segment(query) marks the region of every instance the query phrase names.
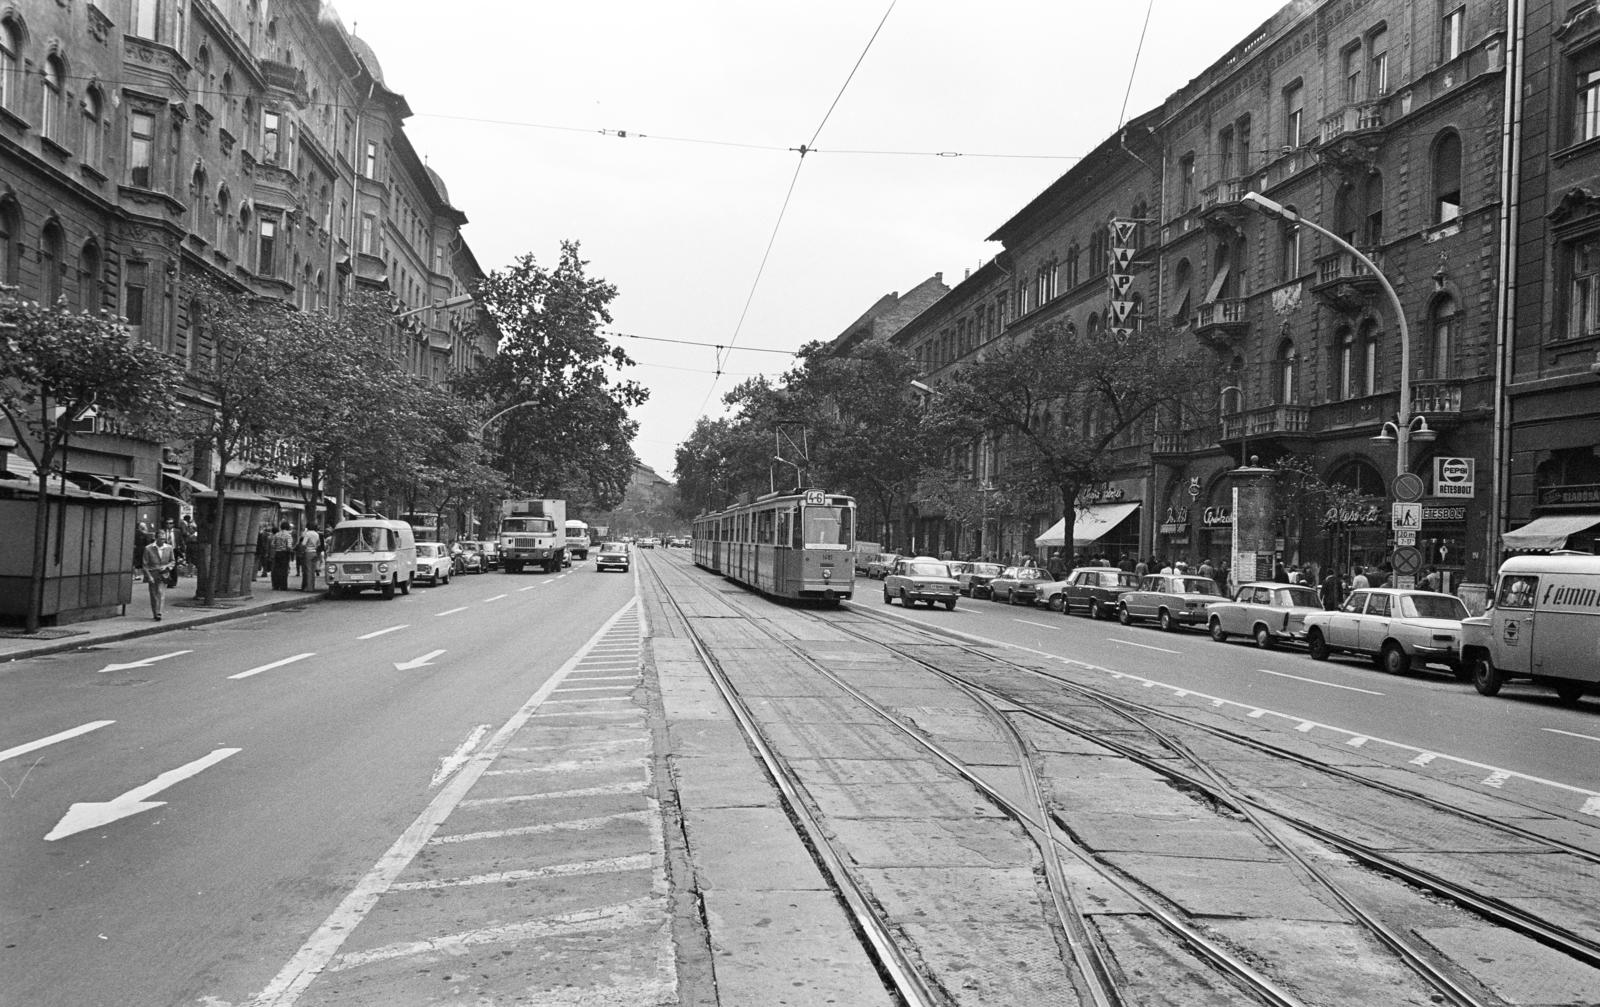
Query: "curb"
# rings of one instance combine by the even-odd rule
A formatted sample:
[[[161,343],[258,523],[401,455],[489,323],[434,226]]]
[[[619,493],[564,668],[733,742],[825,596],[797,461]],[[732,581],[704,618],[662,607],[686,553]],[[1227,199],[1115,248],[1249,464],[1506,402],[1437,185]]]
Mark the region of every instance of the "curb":
[[[164,625],[152,625],[119,631],[103,635],[64,639],[0,655],[0,665],[18,660],[75,650],[110,642],[122,641],[209,624],[253,616],[261,613],[281,610],[326,600],[327,596],[325,589],[293,598],[272,601],[256,605],[206,614]]]

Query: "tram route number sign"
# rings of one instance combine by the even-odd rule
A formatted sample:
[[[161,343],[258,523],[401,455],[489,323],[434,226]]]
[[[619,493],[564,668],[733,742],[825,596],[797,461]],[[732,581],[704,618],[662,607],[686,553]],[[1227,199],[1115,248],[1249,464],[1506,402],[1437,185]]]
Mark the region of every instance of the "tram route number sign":
[[[1412,547],[1400,547],[1395,550],[1391,557],[1391,561],[1395,574],[1401,577],[1412,577],[1421,570],[1423,563],[1423,555],[1420,550]]]
[[[804,504],[809,505],[822,505],[826,503],[826,498],[825,491],[818,489],[807,489],[804,494]]]

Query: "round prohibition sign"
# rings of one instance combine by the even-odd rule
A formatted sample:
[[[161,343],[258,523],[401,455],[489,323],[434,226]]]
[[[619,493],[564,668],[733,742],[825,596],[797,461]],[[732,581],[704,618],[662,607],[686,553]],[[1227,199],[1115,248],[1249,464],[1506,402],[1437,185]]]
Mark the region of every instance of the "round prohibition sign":
[[[1423,556],[1420,550],[1413,547],[1402,547],[1396,549],[1391,558],[1391,562],[1396,574],[1402,576],[1412,576],[1420,571],[1423,563]]]
[[[1396,500],[1402,502],[1415,502],[1421,499],[1424,489],[1424,483],[1420,476],[1410,472],[1403,472],[1393,480],[1392,489]]]

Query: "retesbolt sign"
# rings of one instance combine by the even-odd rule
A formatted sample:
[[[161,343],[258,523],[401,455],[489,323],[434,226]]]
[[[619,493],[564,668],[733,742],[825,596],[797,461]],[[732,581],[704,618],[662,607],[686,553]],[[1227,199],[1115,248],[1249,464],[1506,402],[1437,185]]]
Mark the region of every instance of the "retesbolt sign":
[[[1475,459],[1456,457],[1435,457],[1434,462],[1434,496],[1439,497],[1472,497],[1475,493]]]

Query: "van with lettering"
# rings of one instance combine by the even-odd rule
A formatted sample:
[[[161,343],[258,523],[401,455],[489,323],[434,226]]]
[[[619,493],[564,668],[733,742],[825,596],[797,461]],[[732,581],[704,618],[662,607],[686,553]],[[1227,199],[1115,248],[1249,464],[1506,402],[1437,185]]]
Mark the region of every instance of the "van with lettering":
[[[1462,653],[1477,691],[1486,696],[1496,695],[1507,681],[1524,678],[1553,689],[1563,702],[1573,703],[1600,684],[1600,556],[1567,552],[1513,557],[1502,563],[1484,615],[1462,620]]]

